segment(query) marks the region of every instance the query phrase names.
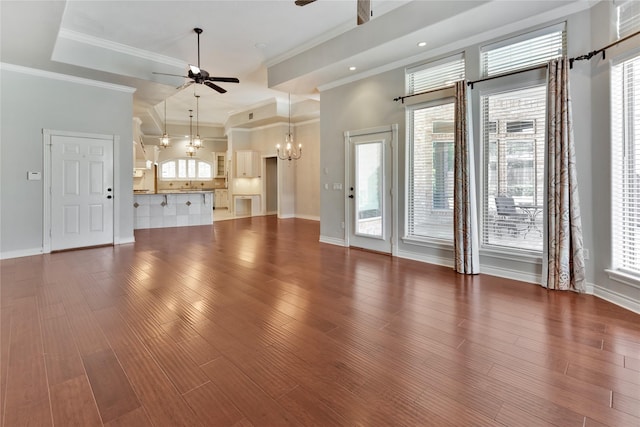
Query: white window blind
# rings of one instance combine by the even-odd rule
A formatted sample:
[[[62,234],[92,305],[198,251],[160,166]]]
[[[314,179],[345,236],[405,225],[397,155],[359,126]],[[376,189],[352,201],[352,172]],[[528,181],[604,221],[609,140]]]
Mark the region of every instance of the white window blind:
[[[547,63],[551,59],[562,56],[566,50],[566,38],[563,24],[558,26],[551,27],[486,46],[481,48],[481,59],[483,76],[487,77]]]
[[[454,137],[453,133],[454,113],[454,104],[450,102],[444,104],[410,110],[410,116],[412,139],[410,149],[410,161],[408,189],[408,211],[407,236],[453,240],[453,197],[454,175]]]
[[[481,97],[483,146],[483,246],[488,247],[513,249],[537,252],[542,252],[542,233],[544,178],[546,87],[542,85],[488,95]]]
[[[621,2],[617,7],[617,32],[618,38],[623,38],[640,30],[640,2],[636,0],[628,0],[630,1]]]
[[[640,276],[640,55],[613,66],[611,79],[612,113],[612,240],[612,260],[614,268]]]
[[[465,79],[465,63],[463,54],[445,58],[441,60],[406,69],[407,81],[407,93],[409,95],[453,85],[456,81]]]

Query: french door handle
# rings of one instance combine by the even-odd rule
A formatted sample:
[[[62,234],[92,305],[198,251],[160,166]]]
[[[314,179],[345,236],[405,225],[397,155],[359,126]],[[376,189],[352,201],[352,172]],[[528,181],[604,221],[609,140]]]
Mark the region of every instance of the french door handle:
[[[353,196],[352,194],[348,196],[349,198],[353,199],[354,198],[354,194]]]
[[[112,195],[108,195],[107,198],[108,199],[112,199]]]

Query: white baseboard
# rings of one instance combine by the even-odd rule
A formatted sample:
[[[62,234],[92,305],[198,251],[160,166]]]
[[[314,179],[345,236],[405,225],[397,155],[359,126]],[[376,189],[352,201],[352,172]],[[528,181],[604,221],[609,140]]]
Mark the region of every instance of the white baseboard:
[[[536,284],[540,285],[542,279],[541,279],[540,275],[534,274],[525,273],[520,271],[498,267],[492,266],[481,266],[480,273],[503,278]]]
[[[345,247],[346,243],[344,239],[325,236],[321,235],[319,241],[322,243],[331,244],[333,245]]]
[[[587,286],[592,285],[593,295],[617,305],[621,307],[636,313],[640,314],[640,302],[619,293],[594,284],[590,284]]]
[[[410,251],[398,250],[395,255],[400,258],[408,259],[421,262],[438,265],[450,267],[454,267],[453,260],[447,258],[439,257],[411,252]]]
[[[278,218],[281,219],[286,219],[295,218],[295,215],[293,214],[287,214],[283,215],[279,215]]]
[[[116,242],[114,242],[115,245],[136,243],[135,242],[135,238],[136,237],[132,236],[131,237],[120,239]]]
[[[24,257],[37,255],[41,255],[44,253],[42,248],[32,248],[28,249],[14,251],[0,252],[0,259],[4,260],[5,259],[10,259]]]
[[[320,221],[320,217],[319,216],[305,215],[295,215],[296,218],[305,219],[305,220]]]

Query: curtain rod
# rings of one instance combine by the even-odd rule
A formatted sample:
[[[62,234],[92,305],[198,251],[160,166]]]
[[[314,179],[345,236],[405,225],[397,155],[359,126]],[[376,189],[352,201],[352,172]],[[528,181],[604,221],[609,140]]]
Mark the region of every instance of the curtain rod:
[[[397,102],[398,101],[402,101],[403,105],[404,104],[404,99],[412,97],[431,93],[447,89],[454,87],[453,85],[447,85],[449,86],[445,86],[434,89],[429,90],[413,94],[394,98],[393,100]]]
[[[540,69],[547,68],[548,64],[547,63],[539,65],[530,67],[516,70],[480,79],[473,81],[467,82],[467,84],[472,90],[474,84],[481,82],[487,81],[503,77],[522,73],[534,70]]]
[[[604,47],[576,57],[569,58],[570,69],[572,69],[574,61],[588,60],[602,52],[602,60],[606,58],[605,54],[606,50],[636,36],[640,35],[640,31],[636,32],[609,44]],[[467,84],[472,90],[475,83],[477,83],[526,72],[538,69],[547,68],[548,64],[541,64],[543,65],[534,66],[509,72],[480,79],[473,81],[467,82]],[[404,104],[404,99],[411,97],[430,93],[445,89],[452,86],[447,86],[445,87],[431,90],[409,95],[394,98],[394,101],[402,101]]]
[[[616,41],[611,43],[604,47],[573,58],[569,59],[570,64],[570,68],[573,68],[574,61],[589,60],[596,55],[602,52],[602,60],[606,59],[606,50],[623,42],[629,39],[640,35],[640,31],[636,32]]]

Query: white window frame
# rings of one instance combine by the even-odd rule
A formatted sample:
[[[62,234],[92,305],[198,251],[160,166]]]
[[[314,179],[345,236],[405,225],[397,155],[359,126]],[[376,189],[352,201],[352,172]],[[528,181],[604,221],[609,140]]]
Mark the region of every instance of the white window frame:
[[[188,157],[184,157],[182,158],[174,158],[160,162],[159,167],[160,172],[158,179],[162,181],[209,181],[214,179],[213,170],[213,163],[198,158]],[[169,163],[174,163],[175,176],[170,177],[164,177],[162,171],[163,165]],[[207,164],[210,169],[210,176],[202,178],[198,177],[201,163]],[[186,173],[188,174],[184,177],[179,177],[179,165],[180,161],[185,161]],[[188,173],[188,161],[195,161],[195,173],[193,177],[190,177]]]
[[[433,99],[431,101],[414,104],[407,106],[406,113],[407,145],[405,171],[405,186],[406,190],[405,195],[405,215],[403,241],[423,243],[432,243],[449,246],[453,246],[453,238],[449,239],[427,236],[421,236],[410,233],[410,205],[411,201],[410,197],[411,188],[410,183],[413,170],[414,136],[413,115],[414,111],[437,106],[454,103],[455,99],[451,89],[446,89],[430,94]],[[453,235],[453,223],[452,225],[452,237]]]
[[[614,115],[614,93],[613,89],[614,83],[614,67],[618,66],[629,60],[640,57],[640,50],[635,49],[619,56],[611,61],[611,100],[610,104],[611,112],[611,193],[611,249],[610,269],[605,269],[611,279],[640,289],[640,273],[626,268],[616,259],[615,248],[621,243],[616,241],[616,230],[617,216],[616,208],[617,204],[614,198],[618,190],[616,179],[624,179],[619,174],[619,165],[614,163],[617,159],[614,158],[614,151],[616,142],[614,128],[616,125]],[[622,144],[628,144],[623,134],[626,134],[626,126],[622,128],[623,138]],[[634,119],[640,112],[640,111],[634,115]]]
[[[483,125],[484,117],[481,101],[484,97],[506,92],[514,91],[547,84],[546,71],[542,63],[524,65],[519,69],[505,71],[508,76],[500,77],[502,73],[492,74],[498,77],[486,82],[478,82],[477,94],[478,98],[477,110],[480,131],[478,141],[480,157],[479,200],[480,251],[483,255],[500,257],[504,256],[522,261],[529,262],[541,263],[545,246],[544,240],[541,251],[525,249],[504,248],[500,246],[486,244],[484,233],[486,232],[485,201],[487,194],[485,179],[487,172],[487,165],[485,161],[485,145]],[[527,40],[563,30],[563,49],[566,49],[566,21],[556,24],[542,28],[482,46],[480,54],[482,59],[484,52],[522,42]],[[543,197],[544,206],[542,214],[543,228],[547,221],[546,208],[546,193]],[[544,179],[547,180],[547,160],[545,156],[544,167]],[[529,133],[515,133],[514,137],[526,138]],[[545,148],[548,142],[545,133]],[[483,66],[483,76],[487,77]],[[546,185],[543,185],[543,191],[546,192]],[[543,234],[543,239],[547,237]]]

